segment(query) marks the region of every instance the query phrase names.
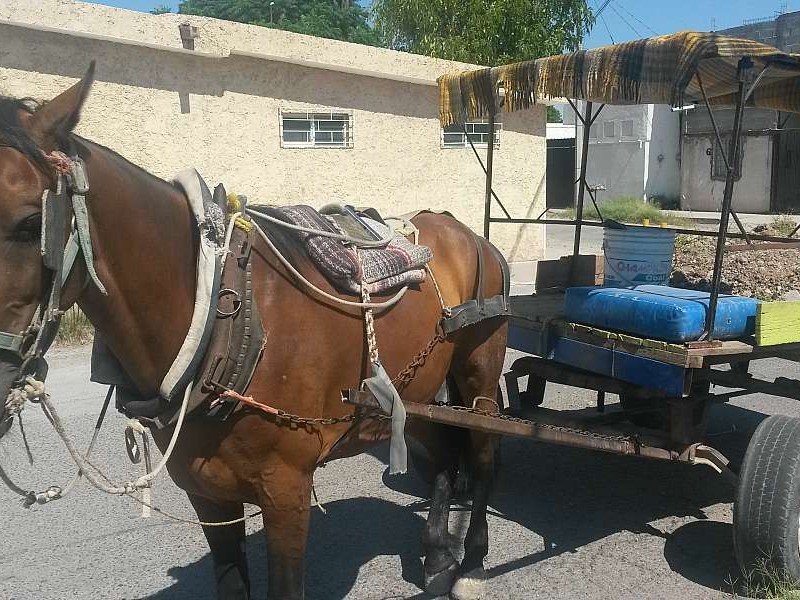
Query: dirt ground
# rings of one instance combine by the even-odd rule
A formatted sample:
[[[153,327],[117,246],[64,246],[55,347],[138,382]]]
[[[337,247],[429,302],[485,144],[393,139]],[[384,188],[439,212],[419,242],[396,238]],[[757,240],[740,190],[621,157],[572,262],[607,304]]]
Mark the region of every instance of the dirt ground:
[[[733,252],[727,251],[723,265],[722,292],[770,301],[787,299],[796,300],[800,299],[800,249],[785,249],[783,250],[757,250]],[[678,287],[706,290],[710,290],[714,262],[715,238],[705,237],[679,236],[676,243],[674,267],[670,285]],[[782,235],[769,229],[762,229],[756,233],[768,235]],[[728,245],[741,245],[745,243],[740,240],[733,240]]]

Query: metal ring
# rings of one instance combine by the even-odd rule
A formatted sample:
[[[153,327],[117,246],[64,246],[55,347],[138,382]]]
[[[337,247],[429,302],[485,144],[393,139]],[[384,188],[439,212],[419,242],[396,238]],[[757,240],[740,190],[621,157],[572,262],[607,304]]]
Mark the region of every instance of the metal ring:
[[[218,316],[222,318],[228,318],[237,315],[242,306],[242,302],[240,299],[240,294],[235,290],[228,288],[224,288],[219,291],[218,297],[220,300],[225,297],[232,295],[236,297],[233,301],[233,310],[230,312],[221,311],[218,306],[216,311]]]

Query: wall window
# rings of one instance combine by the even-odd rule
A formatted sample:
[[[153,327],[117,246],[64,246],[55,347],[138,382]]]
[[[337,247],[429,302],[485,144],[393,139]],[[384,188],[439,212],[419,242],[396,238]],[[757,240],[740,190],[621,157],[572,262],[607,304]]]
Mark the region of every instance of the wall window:
[[[320,111],[308,112],[302,112],[280,109],[281,148],[351,148],[353,144],[353,117],[352,112],[324,112]]]
[[[727,176],[727,171],[726,166],[720,146],[714,138],[713,142],[712,173],[712,179],[717,180],[725,181]],[[734,176],[737,181],[741,178],[742,168],[742,158],[744,153],[745,137],[743,136],[740,143],[739,152],[734,163]],[[726,155],[730,153],[730,149],[731,135],[723,135],[722,138]]]
[[[620,124],[620,134],[622,138],[627,138],[629,139],[634,137],[634,120],[623,120]]]
[[[617,138],[616,127],[616,121],[605,121],[603,124],[603,137],[608,138]]]
[[[487,148],[490,135],[489,130],[489,123],[476,121],[463,124],[456,124],[448,126],[442,130],[441,144],[443,148],[459,148],[470,147],[467,135],[476,147]],[[495,149],[500,146],[500,132],[502,128],[502,123],[495,123],[494,140]]]

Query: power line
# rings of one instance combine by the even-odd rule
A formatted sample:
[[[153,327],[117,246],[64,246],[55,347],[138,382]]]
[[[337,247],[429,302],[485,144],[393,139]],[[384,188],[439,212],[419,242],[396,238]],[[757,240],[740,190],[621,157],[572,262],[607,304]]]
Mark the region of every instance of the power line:
[[[609,5],[616,15],[632,29],[638,37],[643,37],[639,31],[616,9],[614,5]]]
[[[630,16],[642,25],[648,30],[655,35],[658,35],[658,32],[657,32],[649,26],[637,16],[629,10],[618,0],[616,0],[616,5],[618,6]]]
[[[610,39],[611,39],[612,44],[616,44],[616,43],[611,32],[609,27],[604,17],[605,16],[600,15],[600,19],[601,19],[606,29]]]
[[[604,0],[602,5],[596,10],[594,14],[595,18],[597,18],[601,16],[603,11],[607,8],[611,1],[612,0]]]

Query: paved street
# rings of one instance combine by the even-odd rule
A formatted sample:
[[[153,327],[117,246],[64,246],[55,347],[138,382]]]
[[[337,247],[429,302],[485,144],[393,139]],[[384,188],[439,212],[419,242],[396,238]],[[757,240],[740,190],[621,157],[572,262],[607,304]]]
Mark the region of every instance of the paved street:
[[[491,506],[489,568],[492,598],[723,598],[733,561],[731,534],[731,489],[708,469],[609,456],[593,452],[505,440],[502,449],[502,465]],[[5,533],[0,554],[0,598],[20,600],[95,599],[212,599],[210,561],[200,529],[157,518],[142,519],[138,507],[128,500],[104,496],[83,485],[72,496],[48,506],[23,510],[15,496],[0,488],[0,526]],[[371,454],[335,463],[319,471],[315,484],[328,514],[314,509],[309,551],[308,596],[311,600],[422,598],[419,536],[425,515],[425,488],[414,475],[388,478],[384,447]],[[25,425],[36,459],[35,468],[27,465],[17,428],[0,443],[0,461],[22,486],[43,489],[52,483],[64,484],[73,472],[57,439],[35,408],[27,409]],[[69,428],[86,443],[101,403],[103,388],[86,383],[88,348],[55,351],[49,386]],[[714,409],[711,440],[737,460],[763,412],[799,413],[794,403],[764,396],[751,396]],[[96,455],[119,480],[138,472],[128,464],[122,442],[123,418],[111,413]],[[251,522],[248,540],[256,598],[263,597],[265,588],[265,550],[258,522]],[[155,502],[179,514],[192,514],[183,494],[167,479],[160,479],[154,491]],[[547,404],[554,407],[587,406],[592,398],[555,386],[548,391]],[[797,376],[789,362],[774,360],[757,363],[756,371],[763,376]],[[465,512],[454,511],[451,528],[456,535],[465,533]]]

